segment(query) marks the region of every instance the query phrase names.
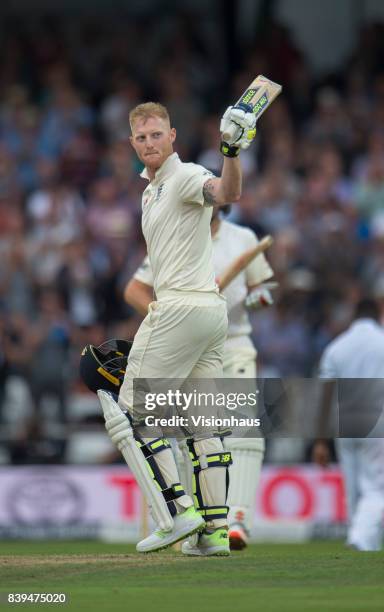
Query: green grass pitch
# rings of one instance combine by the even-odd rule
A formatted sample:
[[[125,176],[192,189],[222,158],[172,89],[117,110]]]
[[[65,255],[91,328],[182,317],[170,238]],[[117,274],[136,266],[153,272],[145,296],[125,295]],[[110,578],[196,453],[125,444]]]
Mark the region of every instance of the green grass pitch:
[[[4,541],[0,543],[0,610],[27,608],[34,610],[60,609],[77,611],[178,612],[275,612],[384,611],[384,553],[359,553],[345,549],[341,542],[314,542],[303,544],[263,544],[250,546],[246,551],[233,553],[230,558],[186,558],[174,550],[148,555],[137,555],[132,545],[112,544],[84,541],[69,542],[59,541],[44,542]],[[68,604],[5,604],[4,594],[8,592],[66,592],[69,598]]]

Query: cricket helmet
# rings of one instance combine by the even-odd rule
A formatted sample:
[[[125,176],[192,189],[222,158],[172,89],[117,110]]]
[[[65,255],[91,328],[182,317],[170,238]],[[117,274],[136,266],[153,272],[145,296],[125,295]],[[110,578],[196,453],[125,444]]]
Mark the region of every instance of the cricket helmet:
[[[124,378],[128,356],[133,342],[116,339],[110,339],[98,346],[88,345],[82,350],[79,368],[81,377],[83,381],[90,390],[96,393],[100,389],[106,390],[118,394]]]

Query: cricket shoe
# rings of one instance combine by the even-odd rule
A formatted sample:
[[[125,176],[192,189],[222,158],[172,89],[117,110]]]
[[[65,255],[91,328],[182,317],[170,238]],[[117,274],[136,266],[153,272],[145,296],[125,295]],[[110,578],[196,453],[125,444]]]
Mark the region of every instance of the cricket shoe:
[[[182,553],[189,556],[226,556],[230,555],[228,532],[227,528],[219,528],[211,533],[204,531],[199,535],[196,543],[192,543],[188,540],[182,544]]]
[[[229,541],[231,550],[243,550],[247,546],[249,537],[248,533],[246,529],[243,524],[239,523],[235,523],[229,527]]]
[[[167,531],[159,529],[155,531],[145,539],[140,541],[136,546],[136,550],[143,553],[154,552],[168,547],[203,529],[205,522],[201,515],[195,510],[194,506],[188,507],[188,509],[174,517],[174,525],[172,531]]]

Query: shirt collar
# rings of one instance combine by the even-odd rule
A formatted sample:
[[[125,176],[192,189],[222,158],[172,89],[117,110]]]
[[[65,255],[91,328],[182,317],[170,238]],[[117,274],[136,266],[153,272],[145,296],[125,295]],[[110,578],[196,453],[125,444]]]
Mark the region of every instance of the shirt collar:
[[[164,162],[160,168],[156,171],[155,176],[152,182],[154,182],[166,178],[166,176],[171,175],[175,171],[177,166],[181,163],[180,159],[177,153],[175,152],[169,156]],[[147,168],[145,168],[140,174],[141,177],[150,180],[148,174]]]

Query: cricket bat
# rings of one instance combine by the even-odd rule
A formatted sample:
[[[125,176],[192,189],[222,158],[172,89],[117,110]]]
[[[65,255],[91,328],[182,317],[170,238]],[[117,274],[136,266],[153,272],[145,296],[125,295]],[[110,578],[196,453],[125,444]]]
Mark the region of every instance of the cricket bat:
[[[235,106],[237,106],[248,112],[253,112],[257,119],[261,116],[280,93],[282,89],[281,85],[270,80],[262,75],[260,75],[255,78],[236,103]],[[225,142],[233,136],[232,129],[222,134],[222,138]],[[236,127],[233,127],[233,132],[235,131]]]
[[[246,251],[241,255],[225,270],[218,283],[220,291],[224,290],[240,272],[246,268],[252,260],[265,251],[273,242],[273,236],[267,235],[254,247]]]

